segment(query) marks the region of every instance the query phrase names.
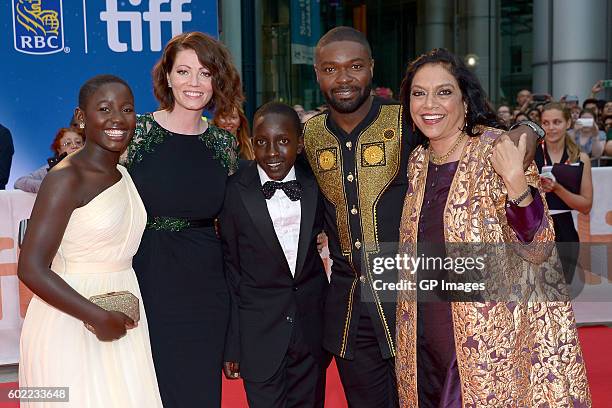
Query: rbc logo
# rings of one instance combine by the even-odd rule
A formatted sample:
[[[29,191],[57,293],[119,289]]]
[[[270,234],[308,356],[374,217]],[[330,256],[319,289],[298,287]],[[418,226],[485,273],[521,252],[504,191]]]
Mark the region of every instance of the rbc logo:
[[[14,35],[14,46],[17,51],[28,54],[35,54],[40,55],[57,53],[63,50],[64,44],[62,0],[12,0],[13,21]]]
[[[187,22],[191,21],[191,13],[182,10],[183,4],[189,4],[192,0],[149,0],[148,10],[142,13],[138,11],[119,11],[117,7],[117,0],[106,0],[106,10],[100,13],[100,19],[106,22],[107,28],[107,39],[109,48],[115,52],[128,52],[128,44],[120,40],[119,31],[119,22],[127,22],[129,26],[131,45],[131,51],[139,52],[143,50],[143,21],[148,22],[150,38],[150,50],[155,52],[162,50],[162,37],[161,22],[167,22],[171,23],[172,37],[183,32],[183,22]],[[161,11],[161,4],[170,3],[170,11]],[[136,6],[140,5],[142,0],[128,0],[132,6]]]

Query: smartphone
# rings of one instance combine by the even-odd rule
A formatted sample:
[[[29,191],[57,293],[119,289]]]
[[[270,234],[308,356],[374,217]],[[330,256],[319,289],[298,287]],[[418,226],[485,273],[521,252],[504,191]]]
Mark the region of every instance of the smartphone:
[[[612,79],[608,79],[610,80],[603,80],[602,83],[602,87],[607,88],[612,88]]]
[[[548,95],[544,94],[533,94],[532,96],[532,100],[535,102],[540,102],[547,101],[548,99]]]
[[[592,118],[579,118],[576,120],[576,124],[579,124],[583,126],[584,127],[593,127],[594,123],[594,119]]]
[[[552,172],[553,166],[543,166],[541,170],[540,177],[542,177],[547,178],[553,181],[556,181],[556,179]]]

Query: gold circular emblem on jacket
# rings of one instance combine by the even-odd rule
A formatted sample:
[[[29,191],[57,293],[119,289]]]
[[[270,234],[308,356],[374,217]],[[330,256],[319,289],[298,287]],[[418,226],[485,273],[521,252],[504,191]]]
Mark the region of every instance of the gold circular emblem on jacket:
[[[319,155],[319,166],[320,166],[322,170],[328,170],[332,169],[335,165],[336,160],[335,156],[331,151],[327,150],[322,152]]]
[[[395,131],[392,129],[386,129],[385,131],[384,129],[383,136],[387,139],[393,139],[395,135]]]
[[[365,161],[370,165],[379,164],[383,160],[384,156],[384,152],[382,148],[378,145],[373,145],[366,148],[363,154]]]

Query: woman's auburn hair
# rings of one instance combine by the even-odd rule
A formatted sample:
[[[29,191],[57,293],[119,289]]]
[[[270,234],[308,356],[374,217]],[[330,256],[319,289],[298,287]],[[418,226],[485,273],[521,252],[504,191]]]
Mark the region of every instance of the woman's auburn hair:
[[[463,99],[467,106],[467,112],[465,116],[465,124],[463,130],[468,136],[476,136],[480,134],[479,127],[484,126],[500,128],[506,128],[498,122],[496,114],[487,98],[487,96],[475,74],[465,64],[458,56],[443,48],[436,48],[418,57],[408,67],[400,88],[400,100],[404,111],[403,118],[404,124],[413,127],[417,143],[427,145],[428,141],[415,126],[410,114],[410,100],[412,83],[415,75],[424,66],[430,64],[439,64],[446,68],[453,76],[459,85]]]
[[[152,71],[154,94],[160,105],[160,110],[170,110],[174,108],[175,102],[172,90],[168,85],[168,76],[171,71],[178,52],[184,50],[193,50],[196,54],[200,63],[211,72],[212,78],[213,95],[210,101],[204,108],[221,113],[231,112],[234,105],[240,106],[244,100],[240,77],[232,61],[231,55],[224,45],[210,36],[200,32],[188,32],[173,37],[165,46],[162,57],[155,65]]]
[[[71,127],[67,128],[60,128],[54,138],[50,148],[56,156],[57,155],[61,146],[60,141],[66,133],[71,132],[79,135],[85,142],[85,136],[84,129],[76,127]]]

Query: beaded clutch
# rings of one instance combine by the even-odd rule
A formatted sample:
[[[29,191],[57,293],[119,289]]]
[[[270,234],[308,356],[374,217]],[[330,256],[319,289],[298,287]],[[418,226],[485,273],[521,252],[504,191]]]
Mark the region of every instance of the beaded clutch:
[[[123,313],[132,319],[136,323],[140,320],[139,303],[139,299],[129,291],[120,291],[118,292],[112,292],[93,296],[89,298],[90,301],[100,307],[108,311],[117,311]],[[89,326],[88,329],[92,330]]]

